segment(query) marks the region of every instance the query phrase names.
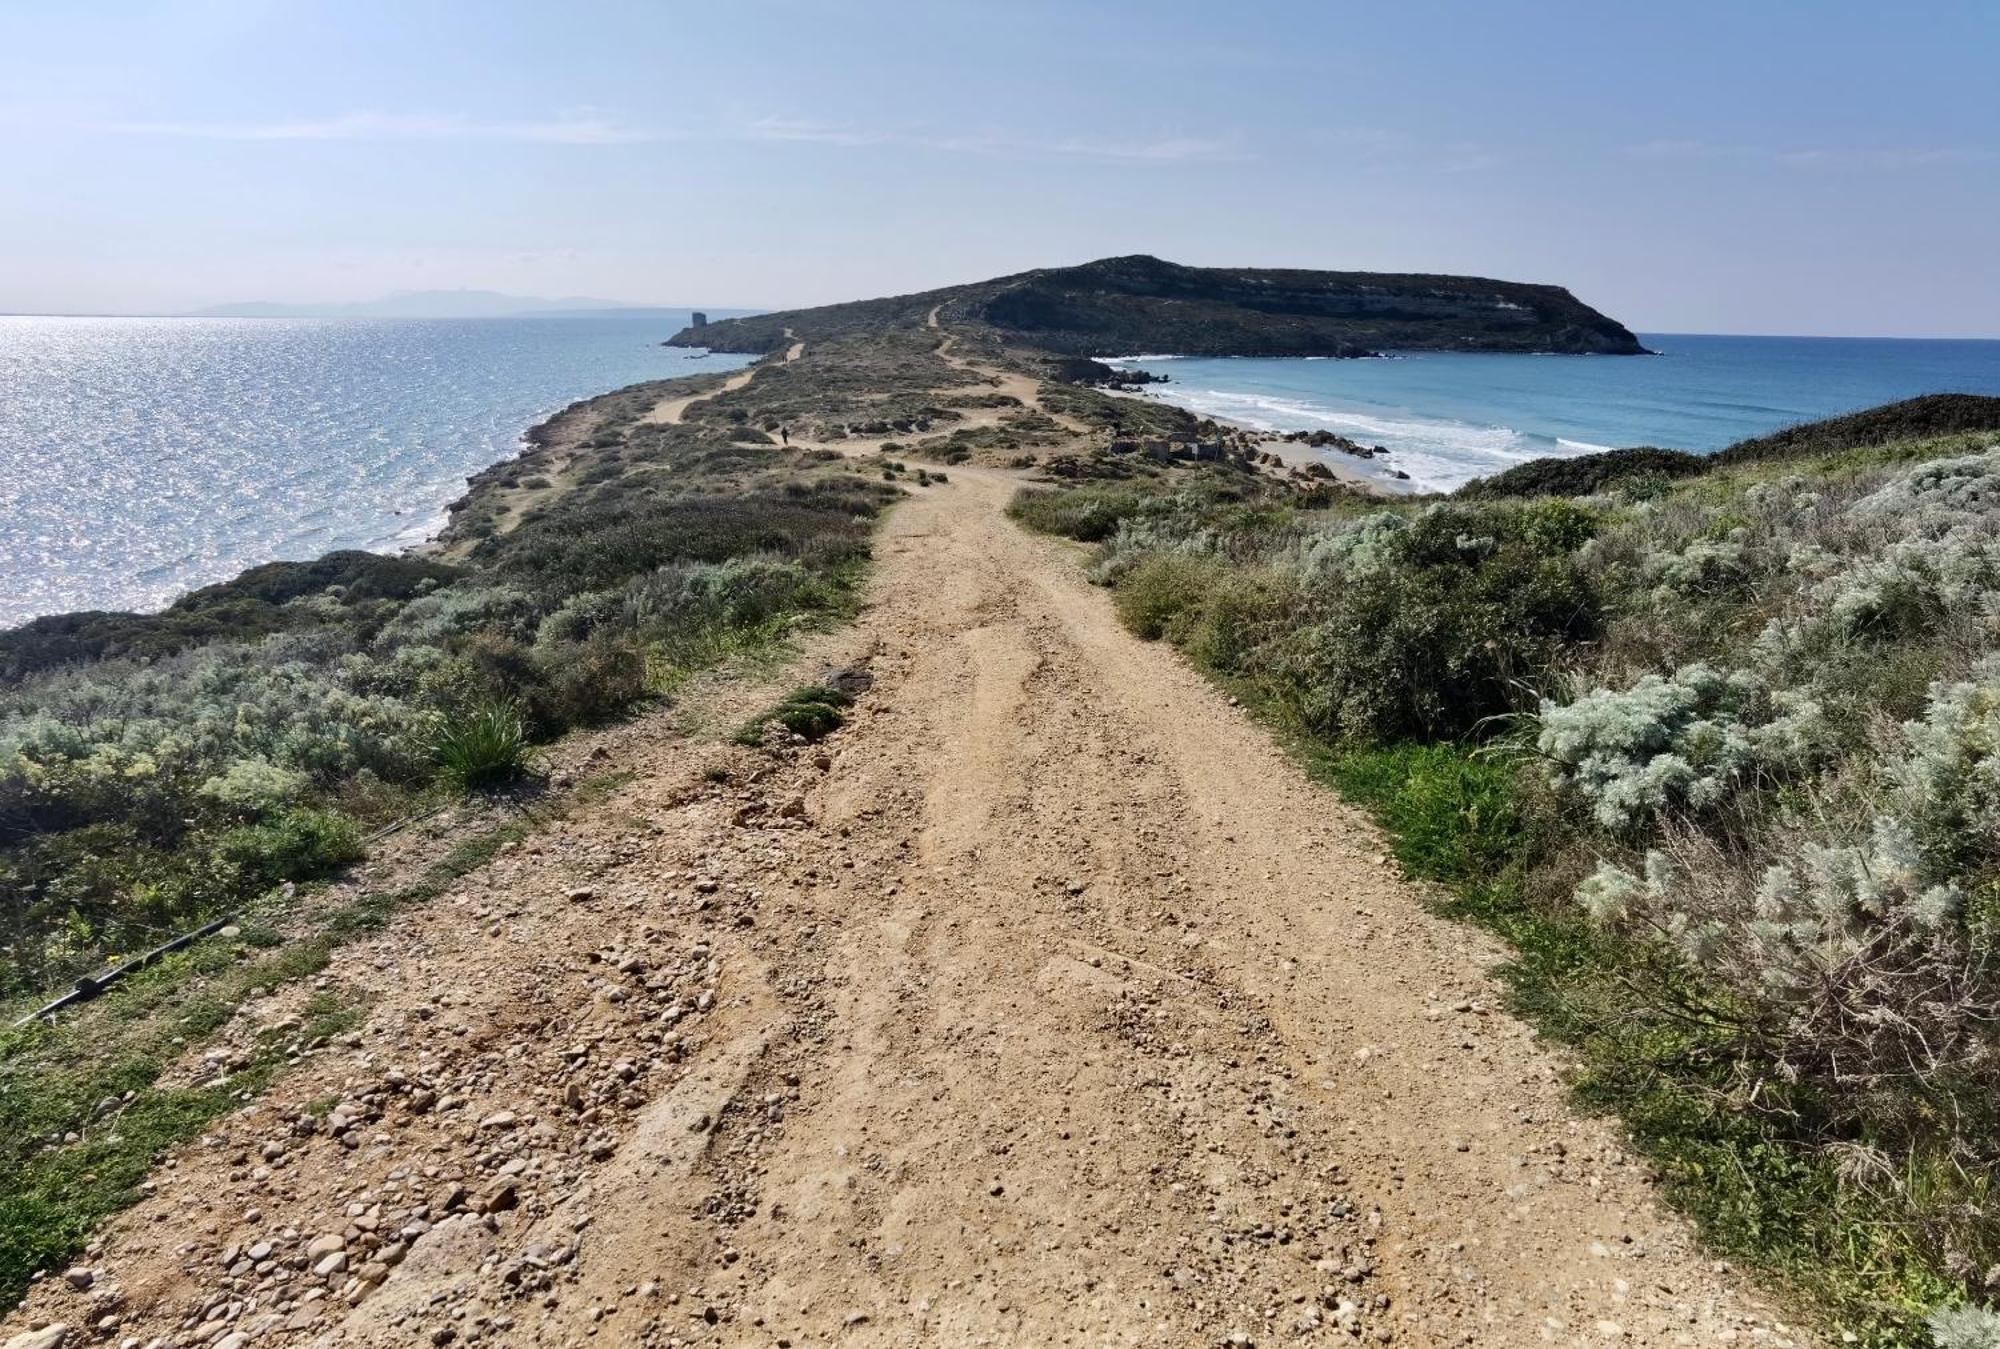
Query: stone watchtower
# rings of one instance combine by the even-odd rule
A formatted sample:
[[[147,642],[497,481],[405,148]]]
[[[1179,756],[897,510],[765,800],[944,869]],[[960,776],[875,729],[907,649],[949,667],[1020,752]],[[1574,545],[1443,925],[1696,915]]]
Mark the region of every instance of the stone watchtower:
[[[704,312],[698,311],[693,311],[691,317],[691,321],[690,326],[697,329],[707,326],[708,320],[707,316]]]

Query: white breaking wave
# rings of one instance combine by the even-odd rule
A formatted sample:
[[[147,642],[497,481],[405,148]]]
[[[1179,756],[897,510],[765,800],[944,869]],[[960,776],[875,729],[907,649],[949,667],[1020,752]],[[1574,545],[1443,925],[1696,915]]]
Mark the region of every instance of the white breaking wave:
[[[1605,448],[1584,442],[1540,439],[1503,425],[1483,425],[1445,418],[1427,418],[1337,409],[1305,399],[1216,389],[1199,389],[1172,383],[1150,389],[1148,394],[1198,414],[1272,433],[1325,429],[1370,446],[1381,446],[1390,452],[1375,463],[1408,473],[1412,483],[1422,490],[1447,491],[1516,464],[1550,456],[1593,452]]]

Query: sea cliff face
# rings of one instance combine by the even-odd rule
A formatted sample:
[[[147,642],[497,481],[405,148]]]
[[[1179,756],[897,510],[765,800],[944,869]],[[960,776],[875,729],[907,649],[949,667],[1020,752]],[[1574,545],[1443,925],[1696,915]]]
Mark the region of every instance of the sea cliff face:
[[[1146,351],[1202,356],[1363,356],[1386,350],[1428,350],[1643,354],[1632,332],[1557,287],[1461,276],[1240,268],[1193,268],[1133,255],[904,296],[727,320],[676,334],[672,344],[759,353],[778,349],[787,331],[809,339],[916,326],[936,315],[957,325],[982,325],[1013,342],[1067,355],[1104,356]]]

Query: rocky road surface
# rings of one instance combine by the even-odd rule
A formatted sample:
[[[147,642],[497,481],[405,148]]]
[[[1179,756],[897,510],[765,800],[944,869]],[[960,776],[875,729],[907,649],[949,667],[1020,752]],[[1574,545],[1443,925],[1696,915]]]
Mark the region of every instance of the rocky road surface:
[[[1068,545],[1024,535],[1003,517],[1012,475],[953,468],[950,484],[921,490],[886,523],[867,613],[809,655],[873,673],[850,724],[821,745],[749,749],[681,733],[665,713],[604,734],[596,767],[633,775],[605,800],[530,838],[374,938],[342,949],[318,985],[369,1004],[367,1020],[159,1170],[148,1198],[111,1223],[77,1270],[45,1278],[0,1336],[12,1344],[163,1346],[682,1345],[1694,1345],[1804,1342],[1693,1247],[1610,1128],[1565,1106],[1558,1057],[1500,1009],[1491,940],[1431,915],[1365,820],[1310,784],[1241,713],[1166,650],[1126,635]],[[229,1031],[236,1044],[295,1013],[309,987],[259,1001]]]

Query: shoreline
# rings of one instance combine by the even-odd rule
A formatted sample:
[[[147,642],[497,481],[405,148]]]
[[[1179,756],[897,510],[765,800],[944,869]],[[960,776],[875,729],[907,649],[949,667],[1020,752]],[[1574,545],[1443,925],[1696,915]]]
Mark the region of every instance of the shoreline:
[[[1385,467],[1375,460],[1364,460],[1337,450],[1324,450],[1299,442],[1272,436],[1268,431],[1229,421],[1260,437],[1256,447],[1261,452],[1272,454],[1291,467],[1306,468],[1319,465],[1331,472],[1335,479],[1346,485],[1386,499],[1400,499],[1432,492],[1413,480],[1393,477],[1394,470]]]
[[[1393,467],[1376,460],[1364,460],[1337,450],[1323,450],[1289,439],[1269,428],[1186,407],[1168,398],[1151,393],[1149,388],[1122,388],[1108,385],[1101,390],[1113,397],[1129,398],[1175,409],[1238,431],[1253,441],[1255,451],[1280,459],[1288,468],[1309,470],[1317,466],[1326,470],[1343,485],[1389,501],[1433,492],[1412,479],[1396,479]]]

